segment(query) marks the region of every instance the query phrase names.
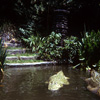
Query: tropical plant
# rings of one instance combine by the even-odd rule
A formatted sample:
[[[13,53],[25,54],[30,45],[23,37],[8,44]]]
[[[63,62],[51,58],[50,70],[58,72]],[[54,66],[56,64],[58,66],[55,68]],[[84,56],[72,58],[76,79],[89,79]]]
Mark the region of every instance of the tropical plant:
[[[61,41],[61,35],[62,34],[53,32],[47,37],[42,38],[42,43],[43,44],[39,45],[39,54],[41,58],[41,59],[48,60],[56,60],[60,58],[61,58],[62,51],[60,46],[59,45]]]
[[[22,38],[26,45],[28,45],[32,50],[32,52],[38,53],[41,59],[46,60],[56,60],[60,58],[61,58],[62,50],[60,49],[64,49],[63,48],[59,46],[61,41],[61,34],[59,33],[52,32],[49,36],[45,37],[41,37],[39,34],[35,35],[30,35],[29,38]]]
[[[22,38],[23,40],[26,44],[27,45],[32,49],[32,52],[38,52],[39,49],[42,43],[42,37],[39,36],[39,34],[35,35],[30,35],[29,38]]]
[[[6,57],[6,48],[4,48],[2,43],[2,39],[0,39],[0,68],[4,69],[4,64]]]
[[[63,51],[65,51],[63,55],[66,57],[62,57],[65,59],[67,59],[65,60],[69,63],[73,63],[71,64],[75,63],[73,64],[77,63],[78,59],[78,47],[79,49],[78,44],[78,38],[73,36],[69,36],[71,37],[67,37],[64,41],[64,45],[65,43]],[[65,55],[65,54],[66,54],[67,55]]]
[[[92,32],[87,32],[85,33],[83,38],[81,40],[79,44],[80,44],[79,54],[79,58],[81,66],[86,67],[84,68],[88,67],[93,68],[95,67],[98,68],[97,63],[99,62],[100,58],[100,31],[97,32],[97,33],[94,31],[90,31]]]

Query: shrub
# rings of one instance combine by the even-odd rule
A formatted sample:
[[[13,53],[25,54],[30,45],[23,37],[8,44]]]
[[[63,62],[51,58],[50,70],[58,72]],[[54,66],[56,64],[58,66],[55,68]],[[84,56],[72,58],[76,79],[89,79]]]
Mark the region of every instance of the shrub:
[[[62,34],[53,32],[47,37],[42,39],[43,42],[41,43],[43,43],[39,49],[39,54],[42,59],[49,60],[55,60],[59,62],[60,63],[74,63],[79,59],[75,56],[78,56],[78,38],[73,36],[69,37],[68,36],[65,40],[64,38],[64,44],[63,48],[61,45],[60,47],[61,41],[61,35]]]
[[[95,67],[98,68],[97,65],[98,61],[99,63],[100,57],[100,31],[97,32],[97,33],[94,31],[90,31],[92,32],[87,32],[85,33],[83,38],[81,40],[79,44],[80,44],[79,55],[80,58],[79,58],[81,66],[87,67],[91,67],[91,68]]]
[[[30,37],[26,38],[22,38],[23,40],[26,44],[27,45],[31,48],[32,52],[38,52],[39,49],[42,43],[42,37],[38,36],[40,35],[38,33],[35,37],[35,35],[30,35]]]
[[[60,33],[57,33],[53,32],[47,37],[43,37],[43,38],[38,35],[34,36],[35,35],[31,35],[28,39],[24,39],[24,41],[28,43],[32,49],[34,51],[38,52],[39,55],[41,59],[46,60],[55,60],[61,63],[67,63],[65,62],[70,63],[75,65],[77,65],[73,67],[77,67],[78,66],[80,68],[86,69],[90,67],[91,68],[97,67],[96,68],[98,69],[100,65],[100,45],[99,47],[100,43],[100,32],[98,31],[97,33],[93,31],[89,32],[87,32],[85,33],[83,38],[79,40],[79,38],[73,36],[69,37],[68,36],[65,40],[64,38],[64,47],[60,46],[61,42],[61,37],[62,37]]]
[[[64,55],[63,53],[63,59],[67,59],[65,60],[69,63],[74,63],[75,64],[79,62],[77,62],[78,60],[78,47],[79,49],[78,44],[78,38],[73,36],[69,37],[67,37],[64,41],[64,45],[65,43],[63,51]]]
[[[61,53],[62,55],[61,51],[62,53],[61,47],[59,45],[61,41],[61,35],[59,32],[58,34],[54,32],[52,32],[49,36],[45,37],[41,37],[39,34],[35,35],[31,35],[27,38],[22,37],[24,38],[22,38],[25,43],[32,49],[32,52],[38,53],[41,59],[46,60],[56,60],[60,58],[61,58]]]
[[[61,43],[61,34],[59,33],[52,32],[49,36],[45,37],[43,37],[43,38],[38,35],[34,36],[35,35],[31,35],[29,38],[25,39],[27,38],[23,38],[23,39],[26,43],[27,44],[29,45],[29,48],[30,46],[33,52],[37,52],[39,55],[41,59],[46,60],[55,60],[59,62],[60,63],[77,63],[76,61],[79,59],[75,56],[78,56],[78,52],[77,54],[78,48],[78,38],[73,36],[69,37],[67,37],[64,41],[64,45],[62,48]]]
[[[61,54],[62,50],[61,52],[61,47],[59,45],[61,41],[61,35],[62,34],[53,32],[47,37],[42,38],[42,44],[38,46],[40,46],[39,49],[39,54],[42,59],[47,60],[56,60],[60,58],[61,58],[62,52]]]

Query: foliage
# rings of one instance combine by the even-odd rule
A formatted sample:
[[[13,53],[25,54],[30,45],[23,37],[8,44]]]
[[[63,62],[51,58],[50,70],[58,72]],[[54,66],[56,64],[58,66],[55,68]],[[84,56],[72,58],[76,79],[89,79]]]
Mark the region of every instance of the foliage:
[[[60,58],[61,56],[61,49],[60,51],[61,47],[57,46],[60,44],[61,38],[61,34],[60,33],[56,34],[57,33],[53,32],[49,35],[50,36],[44,37],[43,38],[38,35],[38,33],[35,37],[35,35],[31,35],[30,37],[26,39],[27,38],[23,38],[24,42],[26,42],[29,46],[30,47],[31,47],[33,52],[39,53],[40,58],[44,60],[55,60]]]
[[[65,7],[63,8],[67,9],[66,6],[67,6],[73,1],[71,0],[52,0],[54,1],[46,0],[47,1],[43,0],[42,1],[40,0],[18,0],[15,5],[15,11],[21,16],[22,16],[25,21],[24,22],[26,22],[26,26],[25,23],[24,24],[23,28],[25,29],[23,30],[33,31],[35,35],[36,32],[40,34],[41,32],[43,36],[43,33],[47,34],[52,32],[53,16],[54,18],[53,14],[54,16],[54,9],[61,8]]]
[[[85,33],[83,38],[82,39],[79,44],[80,44],[79,54],[79,58],[81,66],[83,66],[85,69],[85,67],[89,67],[93,68],[94,67],[99,67],[97,66],[96,66],[100,59],[100,31],[97,32],[97,33],[94,31],[90,31],[92,32],[87,32]]]
[[[59,47],[59,46],[61,39],[61,34],[59,33],[55,34],[57,33],[53,32],[47,37],[42,38],[42,43],[39,48],[39,54],[42,59],[47,60],[56,60],[60,58],[61,58],[61,53],[62,55],[61,51],[61,47]]]
[[[89,1],[79,0],[48,0],[17,0],[15,3],[15,10],[14,8],[16,15],[17,15],[21,17],[23,21],[23,23],[20,27],[19,25],[20,29],[22,29],[29,32],[26,32],[26,34],[35,34],[38,33],[43,35],[41,36],[46,36],[52,32],[52,27],[54,23],[54,10],[57,9],[65,9],[71,12],[68,19],[69,21],[71,17],[71,25],[74,25],[74,21],[76,22],[78,22],[74,20],[76,19],[78,20],[80,18],[82,19],[79,26],[82,28],[83,27],[83,23],[86,23],[87,27],[88,25],[90,29],[92,27],[99,28],[93,24],[96,23],[97,20],[94,20],[98,17],[99,19],[100,14],[98,14],[98,13],[100,9],[100,5],[98,0],[94,1],[94,0]],[[18,37],[23,35],[21,30],[20,30],[19,35]],[[73,14],[78,15],[79,18],[76,18]],[[93,25],[89,22],[92,22],[89,20],[92,20]],[[82,12],[81,17],[80,15],[81,11]],[[89,9],[89,10],[87,9],[88,7]],[[78,29],[74,30],[77,31],[77,30]],[[89,11],[90,13],[87,12]],[[19,22],[21,23],[20,20]],[[81,28],[80,30],[82,31]],[[84,16],[85,14],[85,18]],[[90,18],[89,16],[90,14]],[[17,20],[19,20],[18,18]],[[31,33],[30,32],[31,30]]]
[[[31,32],[35,32],[33,33],[38,32],[39,32],[39,31],[41,28],[45,30],[46,30],[43,26],[43,25],[42,21],[43,22],[45,23],[46,22],[46,19],[45,22],[44,21],[45,17],[44,14],[43,16],[44,9],[42,2],[39,2],[35,0],[30,0],[26,1],[28,0],[22,1],[23,0],[18,0],[15,5],[16,6],[15,9],[20,16],[22,16],[23,19],[24,17],[25,22],[23,26],[21,26],[21,29],[23,29],[28,32],[25,33],[30,34]],[[21,35],[24,35],[22,34],[18,33]],[[43,17],[44,15],[44,17],[43,19],[42,15]],[[41,26],[41,22],[42,24],[42,25]]]
[[[30,36],[32,33],[31,28],[28,30],[29,29],[19,28],[20,34],[17,35],[21,38],[21,39],[30,37]]]
[[[55,60],[61,63],[68,62],[66,63],[70,63],[76,65],[75,67],[79,66],[80,65],[79,69],[80,68],[81,68],[85,69],[91,67],[91,68],[96,67],[97,69],[100,64],[100,45],[99,47],[100,43],[100,31],[97,32],[97,33],[94,31],[90,31],[92,32],[86,32],[82,38],[82,39],[78,40],[80,39],[77,37],[72,36],[70,37],[66,37],[64,40],[64,46],[59,46],[61,43],[61,38],[62,40],[61,36],[62,37],[60,33],[57,33],[53,32],[47,37],[43,37],[43,38],[38,35],[34,36],[35,35],[31,35],[28,39],[24,39],[25,42],[29,44],[33,51],[39,53],[40,58],[44,60]]]
[[[71,37],[67,37],[64,41],[65,44],[64,47],[63,51],[65,51],[63,55],[66,57],[62,57],[65,59],[66,59],[67,62],[72,63],[77,63],[75,62],[79,59],[77,58],[78,56],[78,47],[79,49],[78,45],[78,41],[77,43],[78,39],[79,38],[72,36]],[[65,55],[65,54],[66,54],[67,55]]]
[[[35,37],[35,35],[30,35],[30,37],[28,38],[22,38],[25,43],[32,49],[32,52],[38,52],[39,48],[42,43],[42,37],[38,36],[40,35],[38,33]]]
[[[23,38],[24,42],[32,48],[32,51],[38,53],[41,59],[46,60],[56,60],[60,58],[61,58],[62,50],[60,49],[64,49],[63,48],[59,46],[61,41],[61,34],[59,33],[52,32],[49,36],[46,37],[42,37],[38,35],[40,34],[34,35],[32,35],[28,38]]]
[[[45,11],[51,10],[57,8],[61,8],[62,6],[62,8],[67,6],[71,3],[72,3],[73,0],[52,0],[54,1],[46,0],[47,1],[43,0],[42,1],[40,0],[28,0],[30,1],[23,0],[25,1],[21,0],[18,0],[15,5],[16,6],[15,10],[21,15],[25,14],[23,15],[28,18],[28,17],[35,18],[37,17],[35,15],[34,17],[34,13],[38,14],[38,15],[43,13]],[[33,16],[31,16],[31,15],[33,12]],[[30,15],[26,15],[29,14],[30,14]]]
[[[93,17],[92,15],[93,13],[91,12],[96,12],[94,16],[95,16],[94,20],[91,21],[93,21],[98,17],[99,19],[100,14],[98,13],[100,9],[100,1],[98,0],[86,0],[88,1],[84,0],[0,0],[0,12],[2,15],[0,17],[0,23],[2,19],[4,19],[12,21],[17,24],[21,25],[23,24],[25,25],[21,26],[18,26],[22,28],[23,27],[26,29],[28,26],[28,25],[32,25],[32,29],[35,29],[32,31],[36,30],[34,31],[40,34],[40,32],[41,30],[43,34],[45,30],[47,35],[47,31],[52,32],[52,28],[51,30],[54,14],[53,16],[53,11],[56,9],[67,9],[73,12],[77,12],[78,11],[82,8],[83,8],[87,7],[86,8],[88,9],[84,11],[87,12],[83,14],[83,15],[85,21],[86,23],[86,16],[88,16],[90,14],[91,17]],[[90,13],[88,14],[87,10],[89,9],[87,8],[92,9]],[[75,9],[76,7],[77,9],[77,10]],[[71,16],[70,16],[71,18],[73,17]],[[89,19],[90,21],[90,16]],[[81,12],[83,13],[83,11]],[[84,16],[85,14],[85,18]],[[94,9],[95,8],[97,9]],[[21,23],[22,22],[24,23]]]
[[[2,39],[0,39],[0,68],[3,68],[4,70],[4,64],[6,57],[6,48],[3,48],[2,41]]]
[[[32,27],[33,25],[32,21],[31,24],[27,24],[27,26],[23,27],[25,28],[20,27],[17,35],[16,36],[20,39],[22,43],[26,46],[28,45],[30,48],[30,45],[33,45],[29,43],[31,42],[29,41],[33,40],[33,36],[35,40],[34,32],[34,28]]]
[[[43,37],[41,37],[37,34],[36,36],[32,35],[28,38],[23,38],[23,39],[26,43],[27,45],[28,43],[29,47],[31,47],[33,52],[39,53],[40,58],[44,60],[56,60],[61,63],[64,62],[74,63],[74,59],[76,62],[76,58],[78,49],[78,41],[77,43],[78,38],[73,36],[69,37],[67,37],[64,41],[64,47],[60,46],[61,42],[61,37],[62,37],[60,33],[58,33],[52,32],[49,36],[45,37],[41,38]]]

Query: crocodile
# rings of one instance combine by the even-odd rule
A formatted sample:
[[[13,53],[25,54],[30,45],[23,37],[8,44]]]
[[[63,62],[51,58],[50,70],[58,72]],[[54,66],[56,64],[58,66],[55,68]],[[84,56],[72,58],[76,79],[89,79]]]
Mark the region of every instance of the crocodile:
[[[88,84],[87,89],[92,92],[100,96],[100,73],[96,72],[98,71],[92,70],[91,71],[91,77],[90,78],[86,78],[85,80],[87,83]]]
[[[62,85],[69,85],[69,80],[68,82],[69,77],[66,77],[63,72],[62,70],[60,71],[56,74],[55,74],[49,78],[48,85],[48,90],[54,91],[58,90],[62,87],[64,86]]]

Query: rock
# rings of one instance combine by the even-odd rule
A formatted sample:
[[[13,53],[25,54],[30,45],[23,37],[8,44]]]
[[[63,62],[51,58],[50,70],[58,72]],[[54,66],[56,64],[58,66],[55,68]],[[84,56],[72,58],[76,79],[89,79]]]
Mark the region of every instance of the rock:
[[[62,71],[59,71],[58,73],[54,75],[49,78],[48,86],[48,90],[50,90],[54,91],[58,90],[62,87],[64,86],[62,85],[69,85],[69,81],[68,80],[66,80],[70,78],[66,77]]]

